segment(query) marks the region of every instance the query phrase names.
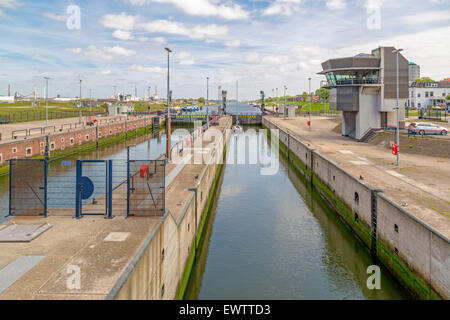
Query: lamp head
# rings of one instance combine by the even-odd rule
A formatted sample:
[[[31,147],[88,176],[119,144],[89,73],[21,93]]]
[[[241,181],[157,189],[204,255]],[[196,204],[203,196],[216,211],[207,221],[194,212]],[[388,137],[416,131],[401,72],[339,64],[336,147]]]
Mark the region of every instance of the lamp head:
[[[172,50],[166,47],[165,50],[169,53],[173,52],[172,51]]]

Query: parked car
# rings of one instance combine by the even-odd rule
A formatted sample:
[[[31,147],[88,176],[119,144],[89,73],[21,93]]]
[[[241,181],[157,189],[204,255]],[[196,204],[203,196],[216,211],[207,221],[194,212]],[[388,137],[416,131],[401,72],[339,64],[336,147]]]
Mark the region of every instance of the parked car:
[[[439,135],[447,135],[448,133],[448,129],[444,127],[431,123],[411,123],[408,128],[409,133],[414,134],[427,135],[425,134],[432,135],[434,134]]]

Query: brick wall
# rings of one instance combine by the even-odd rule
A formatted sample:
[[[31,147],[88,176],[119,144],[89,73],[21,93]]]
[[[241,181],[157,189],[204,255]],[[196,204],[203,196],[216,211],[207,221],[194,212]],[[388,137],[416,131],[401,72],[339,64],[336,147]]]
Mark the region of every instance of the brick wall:
[[[7,142],[0,145],[0,166],[5,164],[8,160],[18,158],[30,158],[39,155],[44,155],[45,149],[46,138],[43,136],[24,140]],[[96,127],[90,127],[88,128],[78,129],[68,132],[51,134],[49,137],[49,151],[65,150],[67,148],[77,145],[81,145],[90,142],[96,141]],[[125,132],[125,128],[127,127],[128,132],[147,126],[151,125],[151,119],[139,119],[137,120],[130,120],[125,123],[125,121],[98,125],[98,131],[99,139],[110,137]]]

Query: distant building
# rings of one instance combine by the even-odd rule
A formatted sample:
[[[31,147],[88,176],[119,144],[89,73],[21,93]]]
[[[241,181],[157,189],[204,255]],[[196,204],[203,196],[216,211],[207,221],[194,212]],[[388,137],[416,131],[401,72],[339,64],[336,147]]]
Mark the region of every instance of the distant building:
[[[0,96],[0,103],[14,103],[15,101],[15,97],[13,96]]]
[[[396,112],[397,76],[396,53],[393,53],[394,47],[380,47],[373,50],[371,54],[361,54],[351,57],[332,59],[322,63],[323,72],[318,73],[326,76],[327,80],[326,87],[330,89],[330,109],[342,110],[342,134],[358,140],[362,139],[372,129],[377,129],[387,126],[396,126],[397,120]],[[404,125],[405,106],[408,100],[408,61],[400,52],[399,57],[399,117],[400,125]]]
[[[414,82],[410,85],[409,92],[409,97],[408,106],[415,108],[422,109],[434,106],[441,106],[446,104],[446,98],[450,93],[450,81],[445,80],[440,82],[424,81]]]
[[[410,84],[415,81],[415,80],[420,78],[420,66],[413,62],[409,62],[409,82]]]
[[[108,107],[108,115],[111,116],[126,116],[130,113],[133,113],[134,111],[134,105],[132,104],[117,104],[119,105],[113,104],[109,104]]]

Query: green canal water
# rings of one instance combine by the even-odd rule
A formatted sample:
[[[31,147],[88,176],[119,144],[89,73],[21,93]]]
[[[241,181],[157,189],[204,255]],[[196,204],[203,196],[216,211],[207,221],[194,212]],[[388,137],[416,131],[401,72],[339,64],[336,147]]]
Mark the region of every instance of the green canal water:
[[[366,284],[368,278],[367,267],[376,263],[364,247],[319,197],[316,192],[312,192],[307,183],[298,176],[286,160],[280,157],[279,170],[277,174],[269,176],[260,175],[260,165],[245,165],[229,164],[224,167],[219,189],[214,200],[214,207],[210,214],[204,238],[199,250],[185,297],[185,299],[366,299],[409,299],[407,292],[382,268],[380,290],[369,290]],[[236,143],[233,137],[231,144]]]

